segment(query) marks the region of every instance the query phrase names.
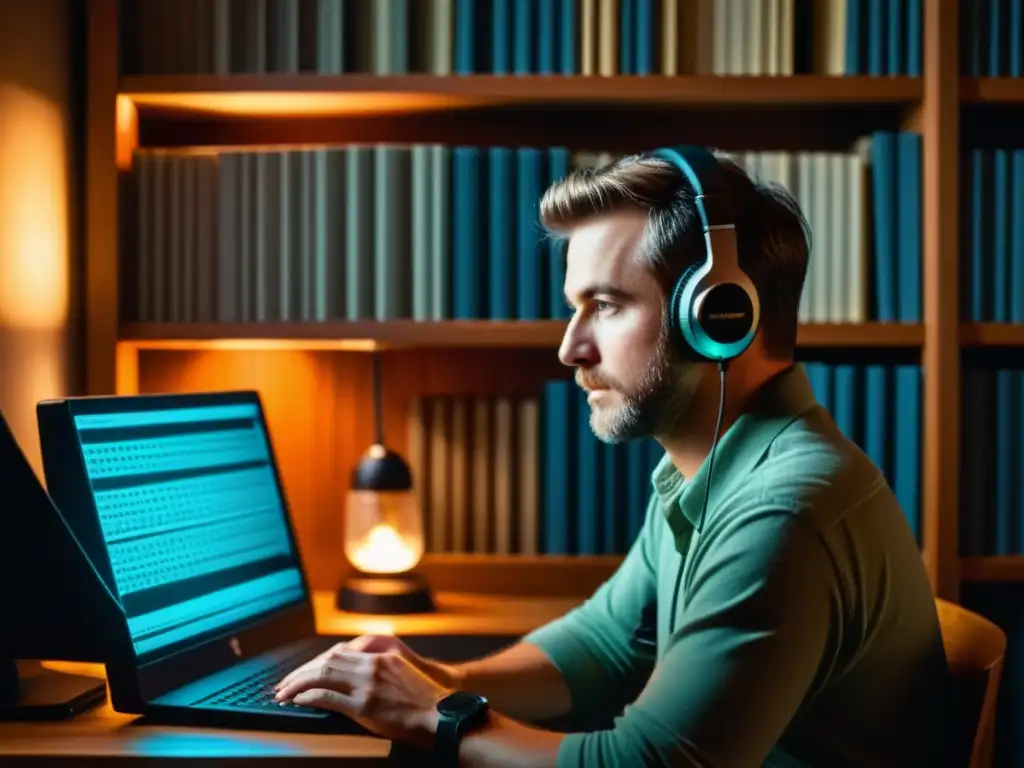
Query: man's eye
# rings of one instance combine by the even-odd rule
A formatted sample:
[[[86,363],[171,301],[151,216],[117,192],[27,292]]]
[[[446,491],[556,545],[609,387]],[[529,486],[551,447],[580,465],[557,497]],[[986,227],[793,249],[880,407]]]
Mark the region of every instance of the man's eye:
[[[598,311],[609,311],[613,309],[614,305],[610,302],[598,300],[594,303]]]

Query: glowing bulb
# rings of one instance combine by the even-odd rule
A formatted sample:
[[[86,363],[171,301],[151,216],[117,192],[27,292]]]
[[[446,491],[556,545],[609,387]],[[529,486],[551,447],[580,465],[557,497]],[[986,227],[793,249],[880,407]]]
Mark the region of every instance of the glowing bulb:
[[[409,570],[417,563],[418,556],[414,548],[408,546],[402,537],[390,526],[384,523],[378,523],[371,529],[362,542],[355,545],[351,557],[354,566],[365,572],[387,572],[396,573]]]

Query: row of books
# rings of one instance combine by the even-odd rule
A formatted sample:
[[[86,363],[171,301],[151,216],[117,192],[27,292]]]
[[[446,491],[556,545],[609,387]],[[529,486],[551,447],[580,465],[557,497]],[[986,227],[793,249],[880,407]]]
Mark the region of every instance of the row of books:
[[[562,294],[566,243],[543,232],[538,215],[539,202],[547,186],[574,168],[601,165],[613,158],[607,153],[573,153],[566,148],[417,145],[350,145],[324,148],[239,151],[138,151],[123,189],[124,282],[137,290],[125,292],[125,319],[161,322],[311,321],[412,318],[417,320],[566,318],[569,313]],[[850,152],[747,152],[736,155],[753,174],[791,190],[811,228],[811,256],[800,311],[801,322],[917,321],[920,317],[921,203],[919,134],[877,134]]]
[[[628,550],[640,528],[651,492],[650,476],[664,452],[651,437],[613,446],[598,440],[591,431],[586,396],[571,379],[546,381],[540,397],[479,398],[450,396],[422,397],[412,400],[409,424],[410,465],[425,518],[427,551],[511,554],[621,554]],[[920,530],[921,370],[917,364],[832,364],[808,362],[805,367],[819,402],[832,413],[838,427],[867,453],[888,479],[916,536]]]
[[[1024,0],[959,0],[960,20],[959,32],[960,40],[960,70],[963,75],[977,77],[1024,77]]]
[[[962,191],[961,195],[962,283],[962,316],[976,322],[1001,322],[1024,323],[1024,149],[976,148],[964,153],[964,167],[960,175]]]
[[[425,522],[427,551],[502,554],[624,554],[640,529],[649,493],[649,478],[663,451],[652,438],[612,447],[598,440],[588,428],[587,404],[572,381],[548,382],[542,397],[495,398],[444,396],[415,398],[411,403],[409,425],[409,461]]]
[[[661,75],[696,74],[737,75],[785,75],[810,72],[829,74],[919,75],[921,71],[921,0],[903,0],[886,4],[864,0],[666,0],[302,0],[133,0],[122,3],[124,60],[127,74],[338,73],[398,74],[412,72],[435,74]]]
[[[964,367],[962,387],[963,406],[961,452],[960,551],[962,556],[1024,555],[1024,419],[1024,368],[1001,365],[986,367],[972,365]]]

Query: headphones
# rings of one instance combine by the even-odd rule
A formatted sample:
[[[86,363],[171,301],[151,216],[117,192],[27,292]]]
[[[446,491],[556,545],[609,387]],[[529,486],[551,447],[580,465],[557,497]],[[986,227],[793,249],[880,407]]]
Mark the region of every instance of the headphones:
[[[668,161],[682,173],[692,190],[704,241],[704,257],[687,268],[677,281],[670,295],[668,310],[670,330],[677,346],[686,357],[700,361],[724,363],[740,355],[751,343],[759,326],[760,312],[759,298],[753,282],[740,266],[733,212],[729,203],[725,173],[711,151],[693,146],[654,149],[648,156]]]

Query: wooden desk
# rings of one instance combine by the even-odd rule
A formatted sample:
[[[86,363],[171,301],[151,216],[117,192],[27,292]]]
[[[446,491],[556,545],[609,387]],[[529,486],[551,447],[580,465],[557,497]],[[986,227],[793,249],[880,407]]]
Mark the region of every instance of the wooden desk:
[[[30,723],[0,723],[0,765],[33,761],[49,764],[72,762],[106,763],[114,759],[120,765],[144,762],[147,766],[181,759],[228,762],[234,765],[254,763],[264,766],[283,759],[289,766],[322,759],[341,761],[347,766],[371,766],[396,765],[388,760],[392,742],[365,736],[301,734],[145,725],[135,724],[136,716],[115,713],[107,702],[70,721]],[[314,598],[318,630],[324,634],[392,633],[399,635],[433,633],[470,634],[496,633],[523,634],[570,609],[580,600],[573,598],[532,598],[455,594],[437,594],[438,613],[418,616],[384,617],[339,613],[333,606],[333,593],[317,593]],[[46,667],[104,678],[102,665],[47,662]]]

